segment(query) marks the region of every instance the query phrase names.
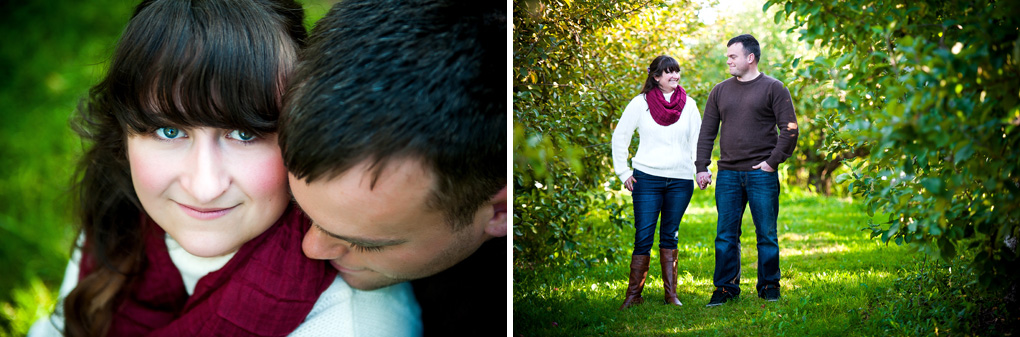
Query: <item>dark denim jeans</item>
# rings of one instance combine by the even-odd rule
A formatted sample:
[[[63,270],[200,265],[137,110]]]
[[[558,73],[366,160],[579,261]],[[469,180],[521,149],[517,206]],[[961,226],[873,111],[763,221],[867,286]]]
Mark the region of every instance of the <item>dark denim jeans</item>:
[[[778,238],[777,234],[778,198],[780,190],[777,173],[759,170],[751,171],[738,171],[720,170],[716,182],[716,200],[718,215],[717,234],[715,242],[716,252],[716,261],[714,277],[714,285],[739,295],[741,245],[739,240],[741,235],[741,222],[745,207],[749,204],[757,239],[758,265],[758,280],[756,289],[760,290],[769,285],[778,287],[780,278]]]
[[[632,194],[635,216],[635,241],[633,255],[649,255],[653,244],[656,225],[661,216],[659,249],[677,249],[677,235],[679,224],[691,200],[695,181],[687,179],[667,178],[651,175],[635,170],[633,175],[636,180]]]

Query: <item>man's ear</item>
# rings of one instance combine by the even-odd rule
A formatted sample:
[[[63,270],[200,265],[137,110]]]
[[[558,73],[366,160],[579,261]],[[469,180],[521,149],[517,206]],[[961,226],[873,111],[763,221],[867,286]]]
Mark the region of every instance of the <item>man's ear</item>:
[[[503,237],[507,236],[507,189],[505,185],[502,189],[492,196],[492,198],[487,202],[485,207],[493,207],[493,215],[486,224],[485,230],[486,234],[496,237]]]

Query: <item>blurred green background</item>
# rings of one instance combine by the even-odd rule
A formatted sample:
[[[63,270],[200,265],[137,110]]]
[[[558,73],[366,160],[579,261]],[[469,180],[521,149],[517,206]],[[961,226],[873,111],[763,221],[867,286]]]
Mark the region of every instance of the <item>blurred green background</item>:
[[[76,160],[82,152],[83,146],[68,124],[79,101],[104,73],[115,43],[139,0],[45,1],[0,1],[0,336],[23,336],[35,320],[49,314],[53,309],[74,234],[69,195]],[[335,0],[298,0],[306,8],[306,26],[310,29],[315,21],[324,15]]]

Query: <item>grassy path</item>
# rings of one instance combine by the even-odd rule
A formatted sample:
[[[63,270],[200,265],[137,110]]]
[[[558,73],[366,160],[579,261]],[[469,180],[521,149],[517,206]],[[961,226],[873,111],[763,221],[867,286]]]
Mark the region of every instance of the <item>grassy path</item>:
[[[780,201],[779,234],[783,293],[780,301],[769,303],[757,298],[755,292],[757,255],[753,223],[749,211],[745,211],[742,229],[742,292],[740,301],[713,308],[705,308],[713,290],[714,244],[716,217],[712,191],[698,191],[681,224],[679,236],[678,295],[684,306],[679,308],[662,305],[662,285],[656,242],[644,294],[646,304],[623,311],[617,311],[627,285],[628,256],[621,256],[617,262],[581,267],[542,267],[514,271],[514,336],[557,335],[571,336],[604,335],[652,336],[681,334],[702,335],[867,335],[895,333],[895,320],[882,320],[897,279],[905,268],[918,263],[918,255],[904,247],[882,244],[860,229],[866,226],[867,216],[848,200],[796,194],[784,195]],[[633,228],[612,228],[621,232],[617,239],[628,254],[633,236]]]

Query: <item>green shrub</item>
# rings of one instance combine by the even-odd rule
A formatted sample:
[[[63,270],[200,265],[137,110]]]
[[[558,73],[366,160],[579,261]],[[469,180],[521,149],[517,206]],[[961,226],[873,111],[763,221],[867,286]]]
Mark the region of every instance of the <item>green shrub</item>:
[[[807,65],[799,76],[832,83],[832,93],[816,104],[823,109],[822,118],[830,135],[823,144],[829,154],[863,149],[861,159],[847,162],[851,172],[840,175],[836,181],[848,183],[849,189],[861,197],[868,213],[891,213],[891,220],[870,225],[873,235],[887,242],[914,243],[920,250],[949,261],[964,251],[972,251],[967,261],[982,286],[1004,287],[1017,284],[1020,251],[1003,243],[1020,237],[1020,96],[1019,65],[1020,57],[1020,4],[1015,1],[918,1],[905,3],[852,0],[839,2],[771,1],[764,6],[781,8],[774,20],[793,17],[792,31],[799,31],[804,42],[819,46],[823,55],[801,62]]]

